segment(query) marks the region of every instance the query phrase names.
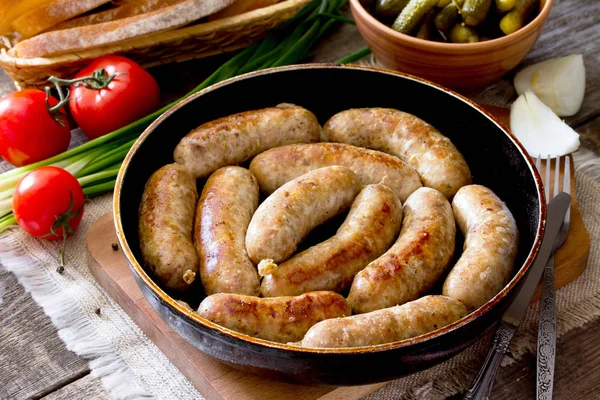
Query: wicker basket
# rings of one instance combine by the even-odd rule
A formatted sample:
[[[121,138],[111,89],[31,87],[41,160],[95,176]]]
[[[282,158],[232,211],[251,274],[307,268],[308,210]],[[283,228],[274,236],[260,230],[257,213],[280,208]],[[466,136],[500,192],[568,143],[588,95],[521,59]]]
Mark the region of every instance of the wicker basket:
[[[235,16],[127,40],[108,46],[103,46],[82,51],[43,58],[32,58],[28,59],[12,57],[6,52],[7,48],[3,46],[0,53],[0,66],[13,80],[18,88],[33,87],[41,88],[48,85],[47,78],[52,75],[63,77],[71,77],[91,60],[106,54],[119,54],[130,58],[146,67],[204,57],[245,47],[264,36],[266,32],[293,16],[297,9],[311,0],[286,0],[276,4]]]

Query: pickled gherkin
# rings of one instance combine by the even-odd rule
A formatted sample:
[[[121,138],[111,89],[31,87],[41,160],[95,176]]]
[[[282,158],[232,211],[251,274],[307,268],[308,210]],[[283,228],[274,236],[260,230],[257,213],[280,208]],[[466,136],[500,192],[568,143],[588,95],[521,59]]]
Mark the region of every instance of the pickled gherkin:
[[[376,0],[376,6],[375,10],[378,15],[384,17],[397,17],[404,8],[408,4],[409,0]]]
[[[419,24],[425,17],[437,4],[440,0],[410,0],[409,2],[396,19],[392,26],[393,29],[401,33],[410,34]]]
[[[465,24],[471,26],[475,26],[481,24],[485,19],[488,13],[492,0],[466,0],[462,8],[462,14],[463,20]]]
[[[438,12],[434,19],[434,24],[436,28],[444,32],[449,30],[457,20],[459,13],[460,8],[465,0],[456,0],[453,1]]]
[[[495,0],[496,6],[496,10],[501,13],[504,13],[509,11],[514,8],[516,1],[517,0]]]
[[[474,43],[480,41],[476,30],[471,27],[465,25],[461,23],[459,24],[455,24],[452,28],[449,34],[449,38],[451,42],[456,43]]]
[[[522,28],[526,23],[530,15],[539,1],[537,0],[516,0],[514,8],[504,16],[500,22],[500,28],[505,35],[508,35]]]
[[[539,4],[541,0],[359,0],[363,4],[368,2],[371,6],[371,11],[379,20],[398,32],[422,39],[439,42],[454,43],[468,43],[481,42],[498,38],[512,33],[520,29],[531,20],[531,15]]]
[[[436,13],[436,10],[431,10],[424,19],[420,26],[419,26],[417,31],[415,37],[426,40],[430,40],[432,36],[432,22],[434,17]]]

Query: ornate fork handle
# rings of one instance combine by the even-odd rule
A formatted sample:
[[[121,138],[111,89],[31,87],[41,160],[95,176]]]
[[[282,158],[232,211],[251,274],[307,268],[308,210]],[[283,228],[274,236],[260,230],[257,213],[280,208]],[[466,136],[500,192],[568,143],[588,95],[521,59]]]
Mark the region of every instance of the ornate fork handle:
[[[538,331],[537,385],[537,398],[540,400],[552,400],[554,373],[554,364],[555,360],[554,356],[556,340],[556,316],[554,283],[554,258],[551,258],[545,268],[540,307],[540,315]]]
[[[481,369],[470,388],[466,392],[464,396],[464,400],[489,399],[495,378],[503,357],[507,350],[510,342],[515,332],[516,328],[508,323],[501,321],[496,331],[489,351]]]

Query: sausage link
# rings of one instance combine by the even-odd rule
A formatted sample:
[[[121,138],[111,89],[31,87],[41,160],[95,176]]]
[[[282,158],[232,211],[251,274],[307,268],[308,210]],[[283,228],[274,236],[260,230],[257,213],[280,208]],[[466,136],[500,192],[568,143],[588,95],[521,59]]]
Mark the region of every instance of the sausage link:
[[[329,290],[339,292],[345,290],[352,282],[353,276],[370,262],[385,252],[394,241],[399,231],[402,220],[402,204],[393,191],[386,186],[377,184],[366,186],[355,199],[346,219],[333,237],[300,253],[281,264],[273,273],[264,277],[261,284],[261,294],[265,297],[297,295],[315,290]]]
[[[251,260],[256,264],[263,260],[271,260],[277,264],[286,259],[296,250],[297,246],[313,228],[321,224],[348,209],[356,196],[362,188],[358,179],[352,171],[344,167],[332,166],[311,171],[287,183],[278,189],[259,206],[249,225],[246,237],[246,249]]]
[[[471,174],[464,158],[448,138],[439,133],[435,128],[413,115],[393,109],[379,108],[363,108],[343,111],[331,117],[324,127],[325,133],[329,140],[382,151],[394,155],[407,162],[417,170],[424,185],[435,189],[451,199],[460,187],[471,184]]]
[[[397,157],[381,152],[357,147],[341,143],[315,143],[284,146],[272,149],[260,154],[253,159],[249,168],[256,176],[262,191],[270,194],[287,182],[301,175],[318,168],[335,165],[347,167],[355,173],[363,185],[382,183],[393,189],[403,203],[411,193],[422,186],[418,175],[415,169]]]
[[[245,237],[249,222],[258,206],[259,190],[257,180],[250,171],[242,167],[230,166],[221,168],[211,174],[204,187],[197,208],[194,227],[194,243],[199,256],[201,281],[208,295],[222,292],[258,296],[260,280],[256,268],[247,255],[245,245]]]
[[[447,268],[454,252],[456,228],[451,206],[446,198],[439,192],[430,188],[420,188],[410,196],[404,205],[404,218],[399,238],[389,250],[356,275],[351,287],[348,299],[354,313],[364,313],[412,301],[431,289]]]
[[[192,229],[197,198],[196,181],[183,167],[177,164],[167,164],[152,174],[145,186],[139,210],[139,221],[138,228],[143,262],[166,288],[179,291],[187,289],[194,281],[198,270],[198,257],[192,241]]]
[[[239,164],[268,149],[275,147],[296,143],[320,142],[321,128],[315,116],[309,111],[301,107],[289,104],[281,104],[274,107],[244,112],[227,116],[204,124],[195,129],[184,137],[174,149],[174,158],[176,162],[183,165],[197,178],[206,177],[217,169],[226,165]]]
[[[457,321],[468,313],[464,305],[459,301],[443,296],[426,296],[399,306],[395,306],[363,314],[326,320],[315,324],[306,334],[301,343],[303,347],[324,348],[357,347],[383,344],[411,338],[431,332]]]
[[[443,294],[463,302],[472,311],[484,304],[499,292],[509,281],[512,274],[518,249],[519,235],[517,225],[510,211],[491,189],[478,185],[469,185],[460,189],[453,200],[453,209],[458,226],[465,237],[463,253],[459,260],[451,270],[443,285]]]
[[[310,327],[322,320],[350,315],[351,311],[347,302],[341,295],[331,292],[321,291],[308,293],[300,296],[292,296],[268,298],[261,298],[250,296],[222,293],[209,296],[202,301],[197,312],[200,316],[224,327],[247,335],[277,342],[288,342],[301,340]]]

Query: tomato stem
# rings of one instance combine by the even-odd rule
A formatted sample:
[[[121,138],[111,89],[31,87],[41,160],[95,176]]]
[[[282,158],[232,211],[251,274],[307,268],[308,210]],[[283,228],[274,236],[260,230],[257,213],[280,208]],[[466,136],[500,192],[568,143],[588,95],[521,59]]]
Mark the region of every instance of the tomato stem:
[[[45,87],[46,98],[45,100],[47,108],[52,118],[58,123],[62,126],[66,126],[65,115],[59,111],[68,103],[70,91],[67,89],[66,97],[61,87],[56,82],[50,81],[53,82],[58,93],[60,99],[58,103],[54,106],[50,106],[49,101],[51,95],[50,92],[50,87]]]
[[[48,80],[57,85],[66,85],[75,87],[82,86],[88,89],[98,90],[106,88],[118,75],[127,75],[123,72],[117,72],[109,76],[105,69],[102,68],[94,71],[91,76],[82,77],[73,79],[62,79],[52,75]]]
[[[65,266],[65,254],[66,250],[67,234],[66,229],[63,229],[63,242],[61,248],[59,252],[60,256],[60,266],[63,267]]]
[[[65,213],[55,217],[55,221],[52,226],[50,232],[42,236],[42,238],[55,235],[56,237],[58,234],[58,230],[62,228],[63,243],[59,252],[60,256],[60,266],[64,267],[65,263],[65,257],[67,236],[73,233],[74,231],[69,224],[70,220],[78,216],[81,211],[83,207],[84,201],[80,206],[75,212],[73,212],[74,200],[71,190],[69,190],[69,204],[67,209]]]

